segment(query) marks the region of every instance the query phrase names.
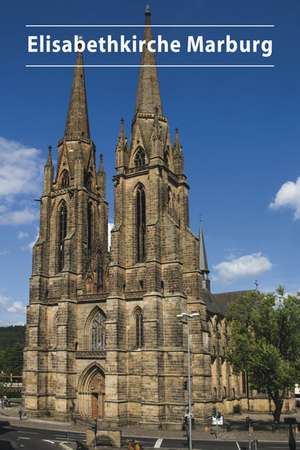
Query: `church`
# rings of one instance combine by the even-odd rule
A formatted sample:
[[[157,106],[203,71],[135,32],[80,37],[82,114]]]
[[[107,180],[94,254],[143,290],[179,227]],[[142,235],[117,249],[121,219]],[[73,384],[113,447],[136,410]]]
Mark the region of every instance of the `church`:
[[[231,301],[240,297],[242,292],[212,294],[203,231],[196,237],[189,228],[189,186],[184,171],[184,154],[177,129],[172,140],[168,121],[163,112],[155,56],[145,48],[142,55],[131,135],[127,141],[122,120],[115,150],[114,199],[114,224],[111,234],[111,245],[108,249],[108,206],[106,198],[106,178],[103,156],[97,164],[96,150],[89,127],[83,56],[78,52],[64,134],[57,147],[57,168],[53,165],[50,147],[44,170],[44,184],[40,202],[40,226],[38,238],[34,246],[27,321],[26,344],[24,355],[24,405],[30,415],[52,417],[59,420],[69,420],[74,417],[97,418],[114,425],[140,424],[145,426],[177,428],[181,426],[187,403],[187,328],[176,316],[184,312],[199,314],[190,324],[192,347],[192,380],[193,414],[196,424],[206,422],[215,407],[225,413],[246,409],[269,411],[269,401],[262,395],[250,391],[245,374],[235,375],[225,357],[227,333],[226,310]],[[151,12],[146,8],[144,40],[152,40]]]

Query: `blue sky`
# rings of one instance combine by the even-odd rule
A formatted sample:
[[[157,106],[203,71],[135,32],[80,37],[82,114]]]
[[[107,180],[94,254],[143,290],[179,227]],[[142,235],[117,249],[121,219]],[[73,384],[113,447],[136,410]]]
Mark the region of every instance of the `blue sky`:
[[[159,55],[159,63],[231,63],[275,63],[274,69],[197,69],[193,68],[159,69],[159,75],[164,112],[172,130],[179,127],[185,155],[186,172],[190,185],[191,228],[197,232],[201,216],[204,220],[207,248],[214,291],[220,291],[252,288],[257,278],[261,289],[271,290],[280,283],[291,293],[300,289],[299,272],[300,224],[300,160],[300,67],[298,46],[300,42],[300,3],[296,0],[254,0],[250,2],[211,0],[186,1],[184,6],[177,0],[152,0],[151,4],[153,24],[276,24],[275,30],[229,30],[234,37],[273,38],[274,52],[269,62],[258,56],[231,57],[217,54],[208,58],[200,55]],[[26,49],[26,24],[74,23],[87,24],[143,24],[144,4],[137,0],[126,2],[118,0],[102,1],[87,0],[83,3],[77,0],[42,2],[29,0],[25,3],[5,2],[2,6],[0,33],[1,42],[0,100],[0,324],[24,322],[24,306],[28,300],[28,280],[31,269],[31,244],[37,235],[38,199],[42,188],[41,171],[49,143],[53,145],[55,155],[56,143],[63,134],[73,69],[27,69],[25,63],[73,63],[74,56],[28,56]],[[110,207],[110,221],[113,221],[112,184],[114,153],[120,118],[124,117],[128,136],[133,115],[138,68],[118,69],[86,69],[91,132],[98,151],[104,153],[107,172]],[[88,56],[84,59],[89,63],[109,62],[138,63],[138,56]],[[95,30],[75,30],[67,32],[61,31],[55,35],[66,36],[78,31],[86,37],[95,35]],[[164,30],[166,37],[185,38],[186,30]],[[224,31],[197,31],[213,37],[223,37]]]

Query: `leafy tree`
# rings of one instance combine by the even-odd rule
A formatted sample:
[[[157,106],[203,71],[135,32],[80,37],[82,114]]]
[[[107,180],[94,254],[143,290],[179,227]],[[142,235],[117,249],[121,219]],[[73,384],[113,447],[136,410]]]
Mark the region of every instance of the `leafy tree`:
[[[22,374],[23,356],[23,352],[25,337],[25,326],[10,326],[8,327],[0,327],[0,373],[3,372],[7,374],[20,375]]]
[[[300,293],[296,295],[286,295],[283,288],[279,287],[274,293],[266,294],[254,291],[241,298],[230,306],[228,316],[230,323],[229,343],[227,356],[233,367],[235,374],[246,370],[252,388],[266,392],[274,405],[273,415],[274,421],[279,423],[284,399],[288,396],[289,392],[300,379]]]

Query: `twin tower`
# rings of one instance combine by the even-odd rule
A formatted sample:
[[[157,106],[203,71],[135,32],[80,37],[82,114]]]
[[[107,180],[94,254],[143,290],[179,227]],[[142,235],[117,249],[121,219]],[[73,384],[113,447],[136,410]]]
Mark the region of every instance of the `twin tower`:
[[[199,312],[199,316],[192,324],[193,413],[197,422],[209,415],[212,396],[212,380],[207,301],[211,298],[203,234],[196,238],[189,228],[188,184],[184,171],[184,158],[178,130],[172,143],[168,123],[163,113],[154,54],[145,49],[142,56],[131,139],[127,140],[122,121],[115,151],[114,199],[114,226],[111,233],[111,248],[108,249],[108,209],[105,190],[105,173],[102,156],[97,171],[95,147],[90,134],[82,54],[78,53],[64,136],[58,143],[58,164],[54,171],[50,148],[44,172],[44,187],[40,202],[40,233],[33,249],[33,264],[30,282],[30,302],[28,307],[24,373],[25,408],[33,415],[51,416],[65,421],[75,416],[96,417],[113,424],[180,425],[186,406],[187,346],[186,328],[176,316],[183,312]],[[144,39],[151,40],[150,12],[147,8]]]

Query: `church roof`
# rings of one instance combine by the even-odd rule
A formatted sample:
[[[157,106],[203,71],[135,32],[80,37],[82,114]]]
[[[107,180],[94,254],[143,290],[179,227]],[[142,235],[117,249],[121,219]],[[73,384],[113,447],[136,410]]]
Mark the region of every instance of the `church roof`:
[[[228,308],[234,301],[238,300],[245,295],[251,291],[246,290],[241,291],[235,291],[213,294],[207,291],[202,296],[207,306],[208,311],[213,314],[218,314],[222,316],[226,316]]]

